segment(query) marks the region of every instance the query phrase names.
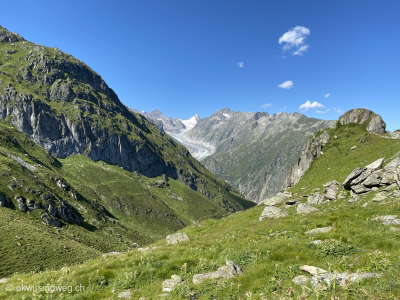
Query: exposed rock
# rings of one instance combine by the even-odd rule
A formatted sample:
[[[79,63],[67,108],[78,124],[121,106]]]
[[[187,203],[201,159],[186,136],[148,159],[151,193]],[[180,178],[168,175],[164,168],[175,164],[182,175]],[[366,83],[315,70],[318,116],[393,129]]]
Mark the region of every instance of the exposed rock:
[[[333,273],[317,274],[312,277],[311,282],[312,286],[316,289],[323,289],[330,285],[335,281],[338,285],[342,286],[346,286],[352,283],[360,281],[367,278],[378,278],[382,276],[375,273],[345,273]]]
[[[174,244],[176,244],[183,241],[189,241],[189,238],[186,233],[176,233],[174,234],[169,235],[166,237],[167,243],[167,245]]]
[[[263,211],[259,219],[261,221],[267,218],[279,218],[288,216],[288,213],[281,209],[273,206],[266,206]]]
[[[321,154],[322,148],[325,142],[330,140],[329,133],[325,131],[321,135],[317,137],[319,132],[315,133],[307,142],[303,148],[302,153],[297,163],[292,165],[289,173],[283,185],[283,189],[286,189],[294,185],[299,182],[302,177],[308,169],[313,161],[318,158]]]
[[[278,194],[272,197],[262,201],[260,204],[263,204],[269,206],[274,206],[283,202],[288,198],[292,196],[291,193],[283,193],[279,192]]]
[[[361,168],[356,168],[349,174],[343,183],[343,186],[346,188],[351,188],[351,181],[355,178],[359,176],[363,171],[363,169]]]
[[[132,295],[131,291],[130,290],[129,288],[128,290],[124,290],[126,291],[120,293],[117,297],[119,298],[126,299],[131,299]]]
[[[326,188],[324,192],[327,199],[328,198],[330,200],[336,200],[336,196],[337,192],[339,189],[340,184],[335,180],[336,181],[332,181],[325,184],[324,185]]]
[[[310,205],[318,205],[322,204],[325,200],[325,195],[318,192],[313,194],[312,194],[309,196],[308,197],[307,203]]]
[[[381,116],[380,116],[369,110],[365,109],[353,109],[340,116],[339,119],[340,124],[343,125],[354,123],[361,124],[367,121],[370,121],[366,128],[368,132],[378,133],[381,134],[385,133],[386,123],[382,120]]]
[[[311,279],[308,277],[304,275],[299,275],[301,276],[294,277],[292,280],[292,282],[298,285],[305,285],[309,282],[310,282]]]
[[[11,279],[9,278],[2,278],[4,279],[0,279],[0,283],[6,283]]]
[[[295,198],[297,199],[292,199],[285,201],[285,205],[286,204],[290,206],[295,205],[301,201],[303,199],[299,198]]]
[[[297,213],[302,214],[307,214],[313,212],[320,211],[316,208],[315,208],[312,206],[306,204],[300,203],[297,207]]]
[[[361,184],[358,184],[351,187],[351,188],[354,193],[359,194],[368,192],[372,189],[370,189]]]
[[[310,230],[304,233],[307,234],[314,234],[323,233],[327,233],[334,229],[333,227],[324,227],[320,228],[317,228]]]
[[[227,259],[226,260],[226,266],[221,267],[215,272],[205,273],[201,274],[197,274],[193,276],[193,282],[194,284],[198,284],[205,280],[209,279],[226,278],[230,278],[234,276],[239,275],[243,273],[240,267],[231,261]]]
[[[357,168],[352,171],[347,177],[343,183],[344,188],[350,189],[351,188],[356,194],[363,193],[370,191],[371,190],[365,187],[370,187],[378,185],[381,183],[381,175],[377,173],[372,173],[382,169],[383,161],[384,163],[384,158],[381,158],[363,168]]]
[[[376,220],[383,221],[383,225],[400,225],[400,219],[396,218],[399,216],[397,215],[385,215],[383,216],[379,216],[374,219]]]
[[[19,210],[23,212],[26,212],[27,210],[27,206],[23,203],[19,203],[18,206]]]
[[[392,227],[391,228],[390,226],[389,231],[394,232],[400,231],[400,228]]]
[[[44,213],[41,217],[43,224],[48,225],[52,225],[57,227],[61,227],[61,222],[57,219],[55,219],[50,216],[46,213]]]
[[[10,203],[8,198],[1,194],[0,195],[0,207],[5,207],[9,206]]]
[[[384,158],[381,158],[377,160],[370,164],[365,167],[367,169],[371,170],[372,172],[378,170],[382,169],[382,166],[384,162]]]
[[[353,146],[349,149],[352,150],[353,150],[357,148],[357,146]]]
[[[377,173],[371,173],[373,174],[369,175],[363,183],[364,186],[367,187],[376,187],[380,185],[381,179],[381,175]]]
[[[325,270],[317,267],[306,265],[304,265],[300,267],[300,270],[304,271],[312,275],[323,274],[329,272]]]
[[[325,131],[320,135],[319,139],[320,138],[321,145],[323,146],[327,144],[330,140],[330,136],[328,132],[326,131]]]
[[[163,292],[171,292],[174,290],[175,286],[182,283],[183,281],[181,277],[177,275],[173,275],[172,274],[171,279],[164,280],[162,284]]]
[[[385,192],[379,192],[381,193],[376,193],[373,198],[372,200],[375,202],[380,202],[386,199],[387,199]]]

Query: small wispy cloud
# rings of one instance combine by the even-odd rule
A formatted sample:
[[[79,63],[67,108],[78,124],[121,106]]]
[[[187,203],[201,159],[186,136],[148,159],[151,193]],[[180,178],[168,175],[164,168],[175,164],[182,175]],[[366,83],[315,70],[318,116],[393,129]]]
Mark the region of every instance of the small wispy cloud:
[[[334,108],[333,110],[339,114],[343,114],[343,111],[339,108]]]
[[[286,110],[287,106],[286,105],[283,109],[282,107],[282,110]]]
[[[315,112],[319,114],[325,114],[329,112],[331,110],[328,109],[324,111],[320,110],[316,110]]]
[[[243,68],[244,66],[244,62],[237,62],[236,64],[239,68]]]
[[[264,108],[272,107],[273,105],[270,103],[265,103],[267,104],[262,104],[261,107]]]
[[[331,96],[331,94],[329,93],[325,94],[324,93],[323,97],[327,98]]]
[[[289,81],[291,80],[287,81],[286,81],[281,84],[278,85],[279,88],[288,89],[292,88],[293,86],[293,81]]]
[[[301,56],[308,50],[309,46],[305,43],[305,39],[306,41],[308,35],[310,35],[310,30],[307,28],[303,26],[297,26],[295,27],[290,29],[279,38],[279,44],[283,44],[282,48],[284,52],[293,49],[292,55],[297,55]]]
[[[314,101],[315,102],[310,102],[308,99],[306,102],[301,105],[300,105],[299,109],[303,111],[308,111],[306,110],[317,108],[322,108],[326,107],[322,104],[318,102]]]

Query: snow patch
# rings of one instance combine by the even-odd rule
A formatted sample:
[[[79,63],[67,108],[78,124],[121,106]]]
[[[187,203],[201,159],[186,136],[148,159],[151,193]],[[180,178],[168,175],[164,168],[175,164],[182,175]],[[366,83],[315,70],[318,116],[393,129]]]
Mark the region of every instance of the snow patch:
[[[224,113],[223,115],[228,119],[232,116],[228,114],[226,114]]]
[[[185,126],[187,129],[188,130],[192,129],[199,121],[200,119],[198,115],[197,114],[193,116],[190,119],[186,120],[181,120],[181,121]]]

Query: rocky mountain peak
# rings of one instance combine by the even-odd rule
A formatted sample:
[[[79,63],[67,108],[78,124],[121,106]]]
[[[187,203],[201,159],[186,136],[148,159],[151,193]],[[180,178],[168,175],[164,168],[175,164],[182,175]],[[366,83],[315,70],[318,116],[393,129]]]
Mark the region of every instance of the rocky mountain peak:
[[[0,27],[0,42],[4,42],[13,43],[19,41],[24,41],[25,39],[16,33],[13,33],[9,31],[5,28],[1,26]]]
[[[381,134],[385,133],[386,125],[381,116],[377,114],[372,111],[365,109],[357,108],[359,109],[354,109],[350,110],[341,116],[339,119],[340,124],[343,125],[351,123],[362,124],[365,122],[369,122],[366,129],[370,132]]]

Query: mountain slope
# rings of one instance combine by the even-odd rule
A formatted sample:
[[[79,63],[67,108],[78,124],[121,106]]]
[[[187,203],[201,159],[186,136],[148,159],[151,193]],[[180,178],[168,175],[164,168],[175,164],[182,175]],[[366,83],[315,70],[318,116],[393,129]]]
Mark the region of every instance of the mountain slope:
[[[276,206],[287,212],[287,217],[259,219],[260,215],[266,207],[262,205],[219,220],[209,220],[183,229],[191,240],[168,246],[165,240],[157,242],[152,248],[144,252],[135,250],[116,257],[103,257],[84,264],[53,272],[45,272],[38,274],[18,274],[5,283],[0,283],[0,297],[11,299],[20,299],[33,294],[4,290],[7,284],[20,285],[31,285],[37,283],[73,286],[85,285],[85,290],[62,295],[67,299],[113,299],[128,289],[133,299],[155,299],[162,294],[168,299],[334,299],[396,299],[400,292],[400,254],[398,250],[400,246],[400,195],[397,184],[385,183],[364,194],[359,194],[356,201],[342,183],[355,168],[365,166],[385,156],[382,169],[395,162],[397,175],[400,176],[400,140],[391,138],[388,134],[376,134],[366,131],[367,124],[347,124],[326,130],[333,138],[324,145],[324,154],[315,159],[301,180],[287,191],[293,194],[289,199],[290,206],[282,202]],[[326,188],[325,184],[333,179],[339,182],[337,193],[343,196],[334,200],[326,200],[320,205],[312,204],[318,210],[308,214],[298,213],[299,203],[306,204],[310,195]],[[217,271],[225,262],[226,257],[242,268],[244,274],[228,278],[209,279],[197,284],[193,283],[194,275]],[[175,274],[183,279],[168,296],[162,290],[163,282]],[[314,266],[327,271],[322,275],[311,275],[299,268],[305,265]],[[307,231],[328,226],[333,228],[330,232],[306,234]],[[299,275],[305,281],[302,287],[291,280]],[[331,276],[330,284],[323,281],[327,273]],[[361,274],[366,278],[359,281],[351,281]],[[383,193],[387,199],[376,200]],[[35,296],[46,297],[46,293],[42,292]]]
[[[223,109],[202,120],[191,130],[181,135],[185,140],[208,147],[213,153],[201,162],[218,177],[226,180],[236,187],[249,199],[258,202],[280,191],[287,175],[291,164],[295,162],[300,154],[302,148],[309,136],[319,129],[329,127],[333,122],[309,118],[299,113],[290,114],[286,113],[281,113],[270,116],[266,113],[251,113],[233,112],[227,109]]]
[[[1,162],[0,209],[2,216],[0,226],[11,230],[2,231],[2,261],[0,267],[0,274],[4,275],[19,271],[39,270],[85,260],[105,252],[126,250],[155,241],[196,221],[208,218],[216,218],[253,206],[251,202],[244,199],[236,190],[217,178],[194,159],[185,148],[179,145],[139,114],[133,114],[121,103],[116,95],[106,84],[100,76],[80,61],[57,49],[35,45],[1,27],[0,32],[0,157]],[[16,232],[27,240],[18,243],[15,236]],[[65,252],[63,247],[70,244],[72,248]]]

